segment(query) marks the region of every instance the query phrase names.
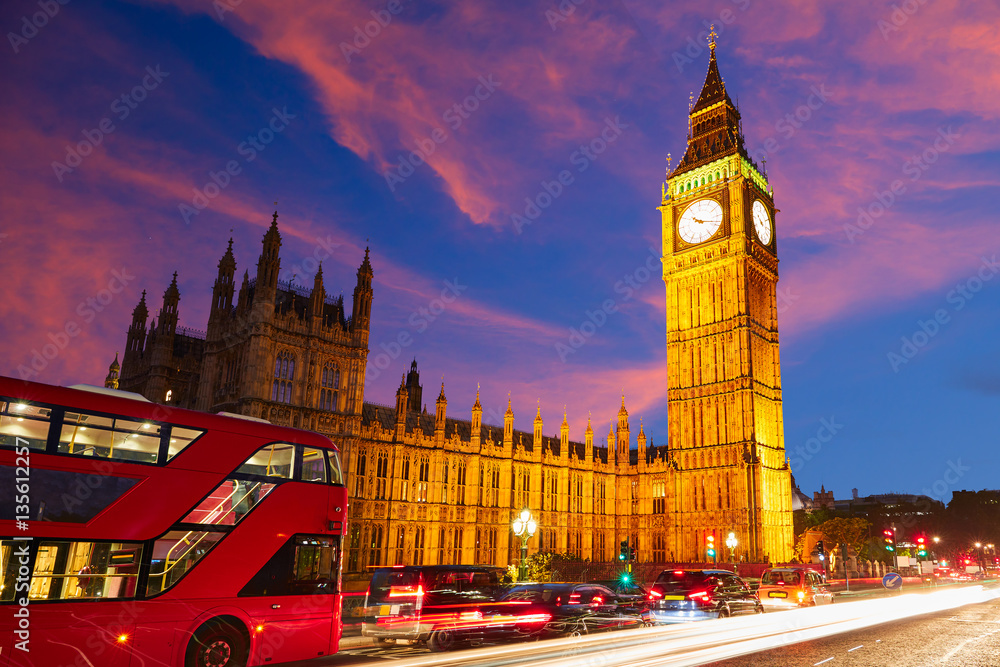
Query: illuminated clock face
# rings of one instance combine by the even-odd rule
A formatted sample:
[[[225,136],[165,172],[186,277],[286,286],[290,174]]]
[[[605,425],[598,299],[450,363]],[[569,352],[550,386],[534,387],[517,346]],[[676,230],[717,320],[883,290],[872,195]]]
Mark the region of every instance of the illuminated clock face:
[[[722,206],[717,201],[710,199],[703,199],[695,202],[685,210],[678,223],[678,230],[681,237],[685,242],[692,244],[700,243],[710,238],[717,232],[721,225],[723,216]]]
[[[752,206],[752,215],[754,227],[758,237],[762,244],[766,245],[770,244],[772,231],[770,218],[764,205],[760,200],[755,200]]]

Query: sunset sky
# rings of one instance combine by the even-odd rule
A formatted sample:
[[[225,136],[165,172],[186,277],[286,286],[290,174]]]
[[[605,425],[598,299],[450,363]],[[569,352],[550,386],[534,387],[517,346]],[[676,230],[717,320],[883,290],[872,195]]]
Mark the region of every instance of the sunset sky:
[[[204,330],[218,261],[232,235],[239,274],[253,270],[277,200],[285,277],[310,287],[320,257],[328,293],[350,295],[367,244],[375,274],[370,363],[385,352],[388,368],[370,372],[365,399],[390,404],[401,374],[415,356],[429,397],[444,377],[450,415],[467,418],[480,382],[486,421],[499,422],[510,391],[518,428],[529,429],[539,399],[547,435],[557,434],[565,404],[573,439],[582,439],[589,412],[602,443],[624,392],[636,433],[640,417],[654,444],[666,444],[665,296],[656,251],[660,245],[659,201],[668,152],[677,161],[684,152],[689,92],[699,92],[708,63],[707,24],[717,25],[719,69],[742,114],[746,143],[759,163],[764,156],[776,203],[785,444],[802,490],[926,493],[947,499],[953,489],[1000,488],[1000,277],[997,199],[1000,176],[1000,8],[993,0],[817,3],[792,0],[455,2],[399,1],[189,0],[130,2],[16,0],[0,7],[3,95],[0,99],[0,262],[5,290],[0,305],[1,373],[55,384],[100,383],[115,352],[122,350],[132,309],[144,288],[154,313],[176,269],[182,325]],[[610,299],[617,308],[583,345],[570,347],[571,332]],[[529,224],[517,224],[528,197],[547,204]],[[604,131],[614,138],[599,155],[578,152]],[[438,315],[434,300],[447,288],[459,296]],[[66,345],[51,361],[35,355],[52,341]],[[419,149],[427,163],[400,170],[400,161]],[[392,344],[403,331],[414,342],[397,353]],[[553,186],[564,169],[573,182]]]

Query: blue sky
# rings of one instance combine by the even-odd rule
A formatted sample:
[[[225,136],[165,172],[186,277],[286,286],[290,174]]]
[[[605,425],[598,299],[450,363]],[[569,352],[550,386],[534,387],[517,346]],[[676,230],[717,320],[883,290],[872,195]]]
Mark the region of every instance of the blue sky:
[[[386,370],[371,374],[365,398],[389,404],[402,370],[417,357],[428,396],[444,377],[451,415],[467,416],[479,383],[487,416],[501,414],[510,391],[519,427],[527,428],[540,400],[547,434],[557,433],[565,404],[573,438],[581,439],[589,412],[602,438],[624,392],[630,413],[656,443],[666,442],[665,303],[662,280],[642,270],[660,242],[659,196],[668,154],[683,155],[688,94],[699,91],[707,65],[706,21],[718,25],[720,70],[741,109],[747,145],[766,162],[778,209],[779,295],[786,445],[802,490],[833,489],[838,494],[933,490],[951,463],[968,468],[953,488],[997,488],[1000,364],[996,343],[1000,282],[988,260],[1000,251],[996,214],[1000,77],[996,4],[942,0],[894,17],[891,3],[718,0],[704,3],[597,2],[489,2],[324,3],[261,1],[75,2],[40,20],[35,2],[6,3],[0,11],[6,96],[0,101],[4,159],[0,197],[0,263],[9,279],[0,310],[4,373],[59,384],[101,381],[114,352],[122,348],[131,310],[145,288],[154,312],[174,270],[179,272],[181,324],[204,329],[216,264],[232,235],[239,271],[254,270],[262,236],[278,200],[286,275],[307,286],[321,257],[327,291],[351,297],[356,269],[369,245],[376,277],[370,360],[385,352]],[[560,355],[559,348],[609,298],[616,309],[579,350]],[[611,123],[620,129],[602,154],[584,159],[578,151]],[[513,222],[547,186],[553,200],[529,226]],[[79,329],[51,359],[34,356],[73,324]],[[426,315],[446,288],[458,295],[433,321]],[[412,174],[396,168],[414,149],[429,153]],[[815,441],[823,419],[842,426],[828,442]],[[892,361],[914,337],[922,344],[905,364]],[[920,335],[942,310],[935,335]],[[573,177],[561,190],[553,185],[565,170]],[[631,294],[619,287],[627,275],[637,283]],[[395,352],[400,332],[414,342]],[[859,209],[881,213],[859,223]]]

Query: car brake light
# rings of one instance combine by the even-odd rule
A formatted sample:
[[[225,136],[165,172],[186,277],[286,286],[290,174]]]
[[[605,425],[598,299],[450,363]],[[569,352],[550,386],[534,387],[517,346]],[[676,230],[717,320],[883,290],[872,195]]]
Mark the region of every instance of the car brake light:
[[[797,595],[799,599],[799,600],[803,600],[805,595],[804,591],[798,591]]]
[[[422,585],[412,586],[414,585],[405,585],[403,586],[390,586],[389,596],[390,598],[403,597],[411,597],[422,598],[424,594]]]
[[[528,614],[517,617],[517,622],[523,624],[529,624],[538,623],[543,624],[549,622],[553,616],[547,613],[537,613],[535,614]]]
[[[650,600],[654,600],[657,598],[662,597],[662,594],[659,593],[655,591],[650,591],[648,598]]]
[[[675,570],[674,573],[676,575],[683,575],[685,571],[681,570]]]
[[[707,601],[711,599],[711,592],[706,590],[707,591],[697,591],[689,594],[688,597],[692,599],[700,598],[704,601]]]

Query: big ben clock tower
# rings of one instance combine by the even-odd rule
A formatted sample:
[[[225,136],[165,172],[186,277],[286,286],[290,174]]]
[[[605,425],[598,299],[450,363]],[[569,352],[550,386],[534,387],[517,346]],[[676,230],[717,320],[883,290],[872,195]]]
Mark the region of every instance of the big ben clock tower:
[[[663,275],[666,287],[668,379],[668,429],[672,463],[675,467],[673,550],[684,560],[703,561],[708,535],[713,535],[720,548],[731,532],[737,540],[733,557],[754,562],[787,562],[792,556],[791,482],[784,450],[776,295],[778,261],[773,192],[764,173],[749,156],[744,144],[740,114],[727,92],[716,62],[714,30],[708,71],[700,95],[691,108],[686,153],[667,178],[662,190]],[[729,548],[721,550],[719,560],[729,560]]]

